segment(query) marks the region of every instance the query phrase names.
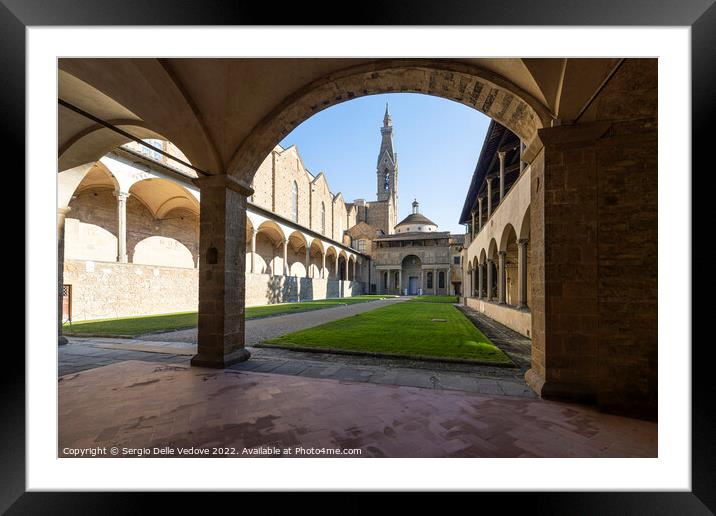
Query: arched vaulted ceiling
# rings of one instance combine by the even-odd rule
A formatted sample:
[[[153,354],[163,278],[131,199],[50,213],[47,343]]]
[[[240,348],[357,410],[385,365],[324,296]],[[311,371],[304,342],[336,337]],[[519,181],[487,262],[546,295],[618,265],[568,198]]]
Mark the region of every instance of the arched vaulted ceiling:
[[[193,165],[211,174],[232,173],[245,181],[281,137],[314,113],[331,105],[367,94],[395,91],[416,91],[450,98],[470,105],[503,123],[514,124],[514,132],[524,139],[533,139],[537,128],[551,124],[553,119],[569,121],[580,115],[589,101],[619,64],[619,59],[521,59],[509,58],[434,60],[342,59],[234,59],[72,58],[59,61],[59,98],[68,102],[141,138],[158,138],[173,141]],[[59,171],[96,160],[127,139],[59,106]]]

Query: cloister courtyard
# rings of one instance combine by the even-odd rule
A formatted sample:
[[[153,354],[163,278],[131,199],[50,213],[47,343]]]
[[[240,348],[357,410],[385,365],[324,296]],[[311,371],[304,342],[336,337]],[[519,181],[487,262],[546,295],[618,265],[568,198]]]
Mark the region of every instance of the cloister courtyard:
[[[218,457],[311,456],[317,448],[350,457],[656,457],[658,408],[657,267],[657,59],[632,58],[287,59],[65,58],[58,60],[57,261],[58,456],[83,456],[80,450],[120,450],[111,456],[166,455],[165,449],[189,448]],[[350,105],[354,111],[299,147],[288,138],[322,115]],[[448,120],[424,119],[427,99],[440,102],[434,112],[455,108]],[[368,129],[343,140],[329,140],[339,128],[354,128],[364,118]],[[371,143],[356,159],[350,152],[364,138]],[[450,161],[460,140],[467,159]],[[410,97],[415,103],[400,111],[398,100]]]

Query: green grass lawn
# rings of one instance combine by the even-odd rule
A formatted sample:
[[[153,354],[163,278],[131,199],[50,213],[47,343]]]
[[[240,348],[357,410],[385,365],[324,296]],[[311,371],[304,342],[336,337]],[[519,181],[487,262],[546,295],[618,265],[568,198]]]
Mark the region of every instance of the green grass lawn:
[[[63,326],[63,333],[67,335],[97,334],[114,335],[136,335],[153,332],[185,329],[197,326],[197,312],[182,312],[178,313],[152,315],[148,316],[116,318],[74,322],[70,326],[67,322]]]
[[[455,307],[445,303],[429,303],[413,301],[406,301],[346,318],[270,340],[266,344],[280,345],[284,347],[338,349],[356,352],[384,353],[439,358],[469,359],[500,364],[511,364],[509,357],[493,344]]]
[[[419,296],[414,298],[415,301],[435,303],[457,303],[458,299],[457,296],[435,295],[425,295]]]
[[[67,323],[63,325],[63,332],[68,335],[96,334],[111,335],[136,335],[153,332],[168,331],[197,327],[197,312],[182,312],[176,313],[134,317],[115,318],[73,322],[71,326]],[[394,296],[363,295],[346,298],[335,298],[306,302],[276,304],[250,307],[246,307],[246,318],[249,319],[329,308],[342,305],[360,303]]]

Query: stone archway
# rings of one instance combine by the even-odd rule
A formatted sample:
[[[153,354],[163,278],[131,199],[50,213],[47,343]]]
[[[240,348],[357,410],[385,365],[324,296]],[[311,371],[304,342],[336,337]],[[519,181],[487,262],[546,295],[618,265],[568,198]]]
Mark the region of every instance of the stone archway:
[[[402,279],[401,292],[407,289],[408,295],[419,295],[423,289],[422,282],[422,261],[417,255],[406,255],[401,262],[401,269]]]
[[[322,77],[293,93],[259,123],[237,149],[227,168],[227,173],[248,185],[265,157],[279,141],[301,123],[320,111],[337,104],[364,96],[383,93],[420,93],[449,99],[473,108],[500,123],[519,136],[526,146],[522,158],[528,162],[536,156],[542,144],[537,137],[537,130],[546,126],[552,117],[543,105],[526,92],[495,73],[470,65],[444,60],[388,59],[348,68]]]

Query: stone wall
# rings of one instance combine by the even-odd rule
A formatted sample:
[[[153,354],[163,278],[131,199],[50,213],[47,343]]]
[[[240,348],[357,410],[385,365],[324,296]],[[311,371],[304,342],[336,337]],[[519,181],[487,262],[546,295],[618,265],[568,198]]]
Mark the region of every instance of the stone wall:
[[[363,286],[361,282],[287,276],[277,276],[265,274],[246,274],[246,306],[255,306],[276,303],[306,301],[329,298],[348,297],[363,294]]]
[[[64,284],[72,284],[72,321],[190,311],[196,311],[198,306],[198,270],[111,262],[66,260],[64,266]],[[359,295],[363,294],[363,283],[359,282],[246,273],[246,306],[253,306],[274,303],[303,301]]]
[[[601,408],[608,411],[655,418],[657,407],[657,93],[657,61],[653,59],[627,59],[585,113],[583,123],[540,130],[540,138],[544,144],[544,172],[532,175],[532,251],[534,263],[532,281],[533,336],[532,371],[527,374],[527,381],[544,396],[597,402]]]
[[[492,319],[517,332],[529,338],[531,337],[532,317],[530,311],[521,310],[475,298],[463,298],[464,303],[469,307],[484,314]]]
[[[76,321],[82,320],[189,311],[196,311],[198,306],[198,270],[111,262],[64,260],[64,283],[72,285],[72,318]]]

